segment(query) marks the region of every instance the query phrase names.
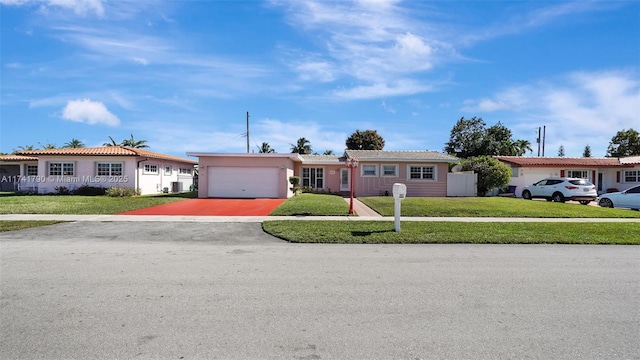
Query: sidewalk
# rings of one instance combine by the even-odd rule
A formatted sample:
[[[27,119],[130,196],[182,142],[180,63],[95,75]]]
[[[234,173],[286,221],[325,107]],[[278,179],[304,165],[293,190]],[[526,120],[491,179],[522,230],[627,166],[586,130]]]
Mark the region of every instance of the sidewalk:
[[[182,222],[239,223],[253,223],[274,220],[317,221],[394,221],[394,217],[370,216],[182,216],[160,215],[67,215],[45,214],[6,214],[0,216],[0,221],[35,221],[42,220],[65,221],[96,222]],[[640,218],[506,218],[484,217],[401,217],[401,221],[458,222],[536,222],[559,223],[591,223],[595,222],[610,223],[632,222],[640,224]]]

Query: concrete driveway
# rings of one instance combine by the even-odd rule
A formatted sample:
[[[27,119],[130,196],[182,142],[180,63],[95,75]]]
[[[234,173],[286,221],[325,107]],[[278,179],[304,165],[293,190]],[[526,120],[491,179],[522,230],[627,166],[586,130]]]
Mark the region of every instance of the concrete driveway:
[[[492,359],[532,358],[549,359],[635,359],[639,353],[640,308],[637,297],[640,290],[640,246],[488,245],[367,245],[289,244],[262,233],[260,223],[76,222],[0,234],[1,305],[0,310],[0,359],[124,358],[317,359]]]

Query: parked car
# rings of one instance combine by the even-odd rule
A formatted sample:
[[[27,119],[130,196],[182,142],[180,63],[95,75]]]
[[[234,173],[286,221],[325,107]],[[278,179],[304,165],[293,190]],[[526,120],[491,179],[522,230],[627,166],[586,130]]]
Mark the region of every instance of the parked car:
[[[608,207],[612,208],[616,207],[630,208],[636,210],[640,210],[640,185],[632,187],[624,191],[618,192],[614,192],[601,195],[598,204],[602,207]]]
[[[588,180],[575,178],[546,178],[523,188],[522,195],[523,199],[543,198],[548,201],[563,202],[571,200],[578,201],[583,205],[587,205],[592,201],[596,200],[598,196],[596,186]]]

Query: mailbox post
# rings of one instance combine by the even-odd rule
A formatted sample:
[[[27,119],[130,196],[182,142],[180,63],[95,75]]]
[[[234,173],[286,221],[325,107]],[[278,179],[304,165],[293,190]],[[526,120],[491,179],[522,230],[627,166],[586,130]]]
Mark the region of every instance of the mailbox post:
[[[401,183],[396,183],[393,185],[394,207],[394,216],[395,220],[394,225],[395,232],[400,232],[400,224],[401,202],[406,196],[406,185]]]
[[[346,165],[350,170],[350,200],[349,215],[353,215],[354,213],[353,201],[354,197],[354,169],[358,167],[359,161],[358,159],[354,157],[355,158],[348,158],[346,161]]]

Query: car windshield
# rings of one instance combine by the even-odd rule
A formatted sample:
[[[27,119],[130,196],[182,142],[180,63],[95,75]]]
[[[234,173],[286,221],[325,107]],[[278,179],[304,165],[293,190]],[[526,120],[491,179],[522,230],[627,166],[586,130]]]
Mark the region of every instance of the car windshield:
[[[574,185],[578,185],[589,186],[593,185],[591,182],[585,179],[579,179],[577,180],[570,180],[569,182]]]

